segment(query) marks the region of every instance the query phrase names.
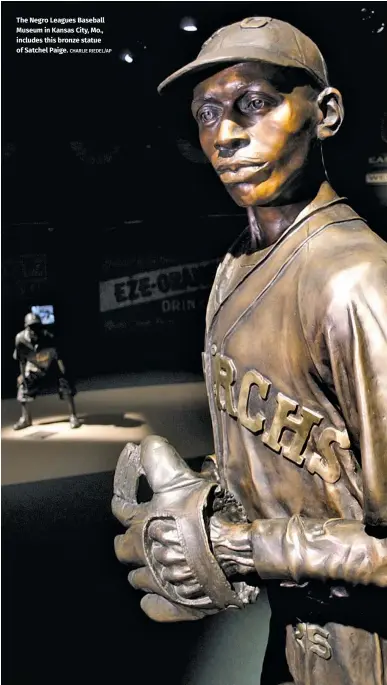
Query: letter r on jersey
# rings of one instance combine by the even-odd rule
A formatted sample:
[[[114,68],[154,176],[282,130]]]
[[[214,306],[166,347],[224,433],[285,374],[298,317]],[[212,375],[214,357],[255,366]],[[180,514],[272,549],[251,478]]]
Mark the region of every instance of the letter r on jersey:
[[[234,399],[232,386],[235,382],[236,378],[236,368],[234,363],[230,358],[218,354],[215,358],[215,365],[216,399],[218,410],[225,411],[231,416],[236,417],[237,413]]]

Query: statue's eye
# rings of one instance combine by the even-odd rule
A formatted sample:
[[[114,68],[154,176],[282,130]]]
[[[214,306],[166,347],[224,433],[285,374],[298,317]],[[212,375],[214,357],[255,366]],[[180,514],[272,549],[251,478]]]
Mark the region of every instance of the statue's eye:
[[[254,98],[247,104],[247,108],[248,110],[257,111],[261,110],[265,105],[265,101],[260,98]]]
[[[198,111],[196,117],[199,123],[204,125],[208,125],[214,123],[219,115],[220,111],[218,107],[211,105],[207,104],[202,106]]]
[[[238,102],[238,107],[240,111],[244,114],[251,115],[261,112],[266,109],[273,104],[267,97],[263,97],[259,94],[255,93],[246,93]]]

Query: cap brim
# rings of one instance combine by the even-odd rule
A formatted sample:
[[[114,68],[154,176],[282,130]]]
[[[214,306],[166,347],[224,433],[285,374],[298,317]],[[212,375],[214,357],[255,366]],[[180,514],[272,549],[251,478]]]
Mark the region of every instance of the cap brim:
[[[195,73],[207,70],[222,64],[233,64],[250,61],[260,61],[287,67],[293,67],[301,69],[310,73],[312,77],[318,81],[321,85],[326,85],[317,74],[309,69],[302,63],[297,60],[279,52],[272,52],[266,49],[255,47],[252,51],[245,50],[242,52],[240,47],[228,50],[227,55],[218,55],[212,58],[202,59],[198,58],[175,72],[160,83],[157,89],[159,94],[163,92],[170,86],[178,80]]]

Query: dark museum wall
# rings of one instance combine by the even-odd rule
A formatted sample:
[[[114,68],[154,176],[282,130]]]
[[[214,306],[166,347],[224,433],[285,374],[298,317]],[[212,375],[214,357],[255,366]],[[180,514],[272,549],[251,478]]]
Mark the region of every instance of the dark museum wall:
[[[3,396],[13,394],[15,370],[10,357],[15,333],[20,329],[25,311],[33,304],[54,304],[58,330],[64,339],[67,359],[75,377],[144,370],[150,368],[200,370],[206,298],[217,262],[246,222],[242,211],[231,202],[200,152],[190,117],[188,100],[165,101],[156,94],[156,86],[163,77],[196,55],[203,41],[218,27],[254,13],[272,15],[294,23],[319,43],[330,67],[332,83],[342,90],[346,109],[344,128],[324,153],[331,182],[380,233],[386,235],[386,186],[366,184],[366,174],[386,171],[386,82],[375,64],[385,64],[386,35],[382,3],[305,3],[182,2],[76,3],[79,13],[106,15],[106,41],[114,50],[109,56],[54,56],[47,58],[15,55],[15,15],[40,15],[41,3],[2,3],[3,60]],[[199,27],[196,33],[180,31],[179,22],[183,15],[194,16]],[[135,61],[129,65],[117,58],[123,48],[131,50]],[[55,3],[56,16],[72,13],[68,3]]]

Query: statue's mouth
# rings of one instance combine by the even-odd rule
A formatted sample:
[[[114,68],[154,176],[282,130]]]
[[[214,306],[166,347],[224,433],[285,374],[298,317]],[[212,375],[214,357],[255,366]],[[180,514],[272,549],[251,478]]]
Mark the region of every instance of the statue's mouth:
[[[269,162],[263,163],[242,163],[219,167],[217,168],[217,172],[224,184],[233,184],[249,182],[251,180],[259,173],[267,169]]]

